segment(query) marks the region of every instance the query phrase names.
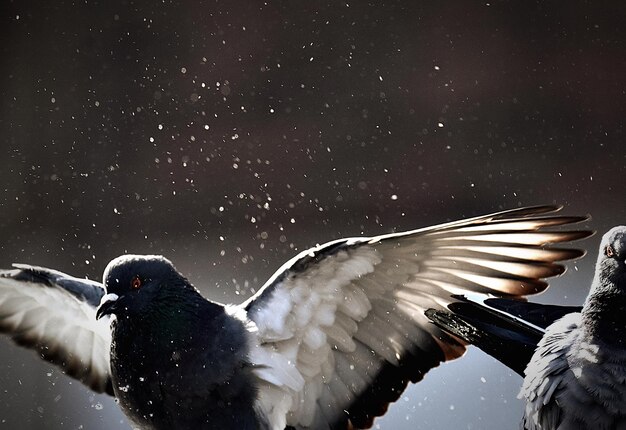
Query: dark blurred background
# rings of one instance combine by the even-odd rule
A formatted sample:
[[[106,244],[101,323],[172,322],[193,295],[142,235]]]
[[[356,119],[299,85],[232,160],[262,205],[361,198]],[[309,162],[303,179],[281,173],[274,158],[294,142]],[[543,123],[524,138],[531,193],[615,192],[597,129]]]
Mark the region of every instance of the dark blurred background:
[[[212,300],[239,301],[250,295],[289,257],[301,249],[342,236],[371,235],[412,228],[523,205],[558,203],[570,214],[592,214],[587,226],[600,232],[626,221],[626,148],[623,141],[626,100],[626,6],[621,2],[438,1],[331,2],[313,1],[30,1],[6,0],[1,3],[0,44],[0,267],[14,262],[35,263],[98,280],[108,260],[124,252],[165,254]],[[412,387],[377,425],[381,429],[517,429],[523,406],[515,397],[522,380],[479,351],[471,350],[467,357],[430,372],[424,382]],[[35,356],[3,339],[0,343],[0,426],[8,428],[122,429],[129,427],[111,397],[94,395]],[[581,243],[591,254],[574,264],[539,301],[580,304],[587,292],[600,235]]]

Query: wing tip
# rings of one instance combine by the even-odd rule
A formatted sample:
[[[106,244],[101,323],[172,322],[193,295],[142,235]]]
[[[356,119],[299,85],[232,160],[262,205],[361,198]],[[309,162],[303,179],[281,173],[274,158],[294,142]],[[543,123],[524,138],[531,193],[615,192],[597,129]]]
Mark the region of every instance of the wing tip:
[[[540,205],[524,206],[516,208],[501,211],[493,214],[493,217],[497,219],[503,218],[507,218],[511,215],[520,216],[534,216],[544,214],[552,213],[556,213],[562,210],[564,206],[562,205],[550,204],[545,205]]]

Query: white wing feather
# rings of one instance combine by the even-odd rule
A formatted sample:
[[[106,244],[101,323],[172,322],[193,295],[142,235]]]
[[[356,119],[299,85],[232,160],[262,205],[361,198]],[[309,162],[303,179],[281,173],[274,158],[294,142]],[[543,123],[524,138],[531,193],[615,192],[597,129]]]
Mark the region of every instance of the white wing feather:
[[[587,236],[587,232],[543,231],[545,227],[581,222],[582,218],[537,217],[551,208],[538,208],[477,218],[409,232],[376,237],[332,242],[301,253],[281,268],[255,297],[243,304],[255,326],[251,358],[261,383],[257,408],[267,415],[272,428],[282,430],[287,424],[299,429],[314,428],[347,428],[348,412],[387,366],[402,366],[410,357],[417,366],[400,384],[400,392],[409,379],[416,380],[441,361],[463,355],[464,347],[429,323],[423,312],[430,308],[441,309],[450,303],[452,294],[475,292],[515,296],[521,296],[543,291],[548,285],[537,278],[561,274],[564,268],[554,262],[582,255],[572,250],[546,247],[548,243],[561,242]],[[378,412],[372,411],[363,421],[350,424],[368,426]],[[384,403],[395,400],[400,393],[394,391]]]
[[[109,364],[109,354],[111,339],[108,319],[96,320],[95,316],[96,308],[61,288],[11,277],[19,271],[14,270],[5,272],[0,277],[0,330],[6,332],[19,344],[35,349],[45,358],[57,364],[68,374],[80,380],[98,393],[108,390],[110,369]]]

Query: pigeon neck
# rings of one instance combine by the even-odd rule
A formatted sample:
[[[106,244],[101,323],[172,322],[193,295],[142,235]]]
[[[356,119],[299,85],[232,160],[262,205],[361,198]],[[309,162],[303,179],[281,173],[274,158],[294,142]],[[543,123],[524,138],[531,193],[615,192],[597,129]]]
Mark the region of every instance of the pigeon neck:
[[[595,339],[600,340],[605,343],[622,346],[626,343],[626,295],[620,292],[618,288],[607,280],[594,284],[599,286],[592,291],[584,304],[582,312],[582,321],[584,330]]]
[[[184,340],[184,336],[180,337],[181,333],[184,334],[200,320],[212,321],[221,318],[224,314],[224,309],[222,305],[207,300],[192,286],[186,282],[178,285],[172,284],[160,289],[156,295],[138,311],[127,317],[119,319],[117,323],[123,331],[135,332],[161,339],[175,339]]]
[[[165,292],[155,306],[149,309],[145,316],[149,319],[152,324],[157,317],[159,321],[166,322],[181,321],[198,318],[208,318],[221,316],[224,312],[223,306],[217,303],[206,300],[196,289],[189,285],[183,288],[174,290],[169,293]]]

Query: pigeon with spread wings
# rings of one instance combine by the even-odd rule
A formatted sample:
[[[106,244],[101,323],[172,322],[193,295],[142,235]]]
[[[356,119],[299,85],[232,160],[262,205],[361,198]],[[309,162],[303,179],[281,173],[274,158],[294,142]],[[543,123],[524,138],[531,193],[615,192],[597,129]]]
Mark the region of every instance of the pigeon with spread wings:
[[[367,428],[397,399],[409,382],[418,382],[430,368],[463,354],[466,345],[429,323],[423,312],[428,308],[445,309],[454,294],[477,292],[518,298],[543,291],[548,285],[542,278],[558,275],[565,270],[558,262],[581,256],[581,251],[551,246],[589,236],[589,231],[556,229],[587,219],[553,214],[560,208],[546,206],[518,209],[412,231],[367,238],[340,239],[302,252],[280,268],[258,293],[241,305],[224,305],[204,299],[167,259],[159,256],[126,255],[113,260],[104,271],[104,286],[43,268],[21,265],[0,274],[0,328],[21,344],[33,348],[96,391],[113,393],[132,422],[140,428],[185,428],[332,429]]]

